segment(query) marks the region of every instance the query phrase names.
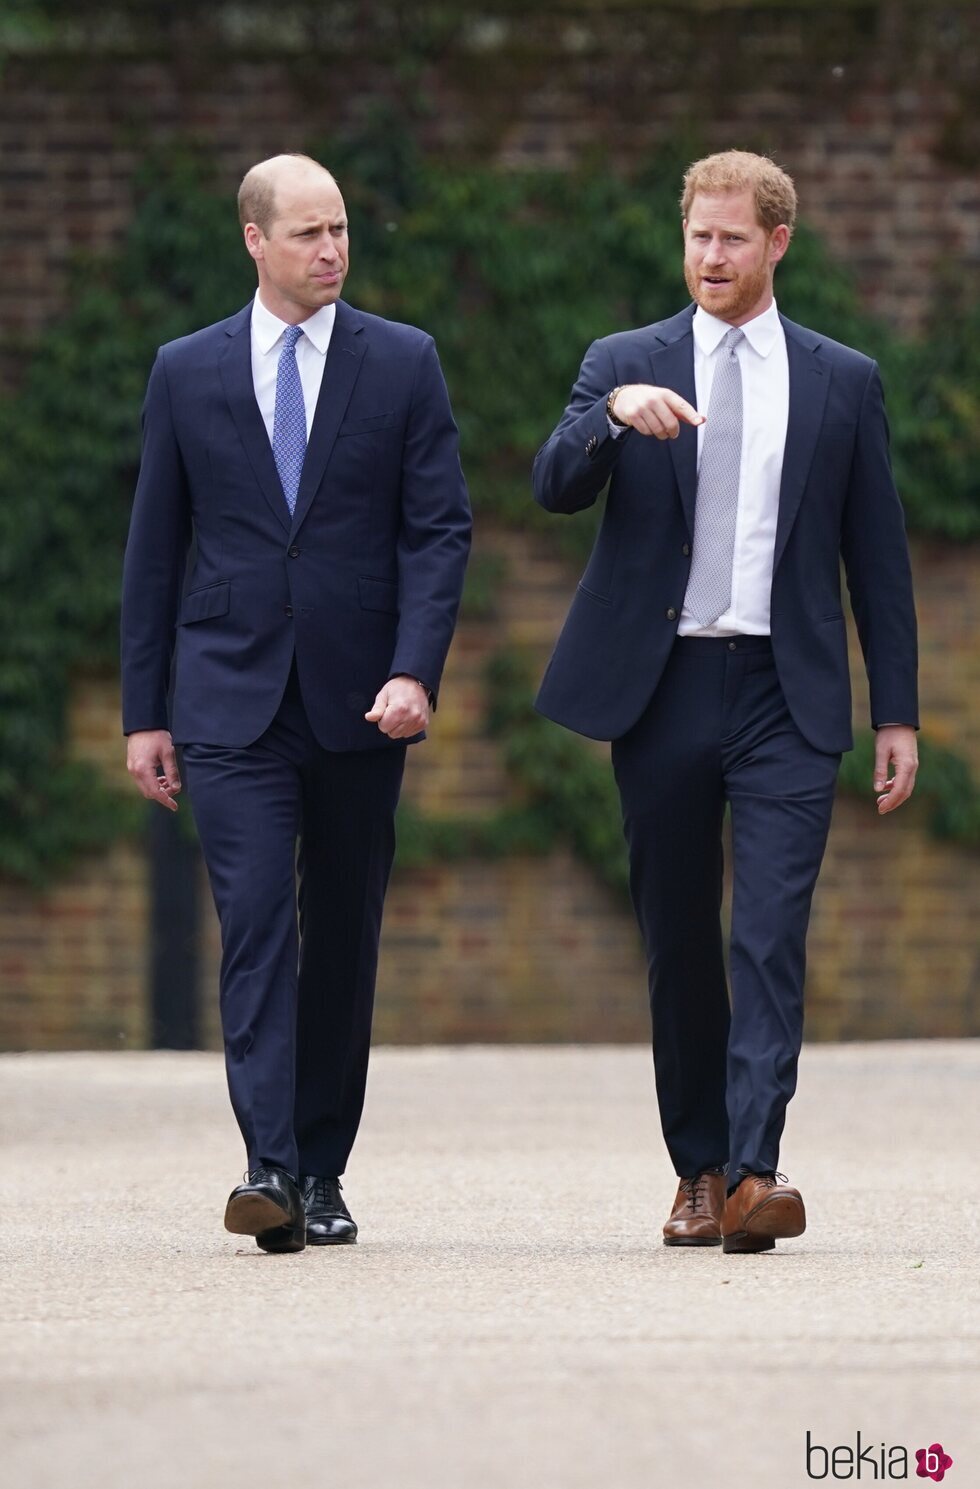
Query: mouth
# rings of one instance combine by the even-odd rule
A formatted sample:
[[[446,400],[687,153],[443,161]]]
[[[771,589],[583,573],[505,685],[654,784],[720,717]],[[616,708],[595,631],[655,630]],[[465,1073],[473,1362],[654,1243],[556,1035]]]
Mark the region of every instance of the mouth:
[[[314,275],[313,277],[316,281],[325,284],[334,284],[340,281],[341,276],[339,271],[330,271]]]
[[[723,278],[719,276],[702,276],[702,284],[712,287],[720,287],[730,283],[730,279]]]

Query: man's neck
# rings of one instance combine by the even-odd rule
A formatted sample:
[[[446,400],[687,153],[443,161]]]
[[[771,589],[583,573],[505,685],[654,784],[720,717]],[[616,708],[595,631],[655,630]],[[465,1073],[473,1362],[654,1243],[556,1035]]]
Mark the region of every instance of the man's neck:
[[[270,303],[269,293],[260,285],[257,292],[259,300],[265,310],[272,316],[288,325],[299,325],[310,319],[319,312],[317,308],[312,309],[279,299],[273,295],[272,299],[274,303]]]

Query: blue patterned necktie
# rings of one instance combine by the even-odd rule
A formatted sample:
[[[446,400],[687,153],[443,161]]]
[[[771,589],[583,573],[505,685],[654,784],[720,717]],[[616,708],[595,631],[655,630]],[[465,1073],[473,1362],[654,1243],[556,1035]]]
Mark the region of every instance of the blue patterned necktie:
[[[277,373],[273,436],[273,454],[290,515],[294,514],[307,444],[306,413],[302,387],[296,356],[296,345],[303,332],[300,326],[288,326],[283,335]]]
[[[724,337],[722,352],[713,378],[698,473],[692,560],[684,608],[701,626],[709,626],[730,607],[739,488],[743,424],[742,384],[741,369],[736,349],[745,332],[733,327]]]

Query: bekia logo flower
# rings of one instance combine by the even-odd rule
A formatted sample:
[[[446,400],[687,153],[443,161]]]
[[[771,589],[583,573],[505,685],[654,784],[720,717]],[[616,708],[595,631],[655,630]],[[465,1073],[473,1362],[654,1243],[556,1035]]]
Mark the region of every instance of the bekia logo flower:
[[[909,1450],[901,1444],[889,1445],[865,1440],[861,1432],[857,1432],[854,1444],[825,1445],[816,1442],[808,1428],[806,1435],[806,1473],[810,1480],[859,1480],[863,1478],[877,1480],[908,1480],[911,1466]],[[915,1451],[916,1477],[941,1482],[947,1470],[953,1466],[953,1460],[939,1442]]]
[[[948,1468],[952,1468],[953,1460],[944,1450],[941,1444],[935,1442],[931,1447],[918,1449],[915,1454],[917,1462],[916,1476],[922,1478],[929,1478],[937,1482],[942,1481]]]

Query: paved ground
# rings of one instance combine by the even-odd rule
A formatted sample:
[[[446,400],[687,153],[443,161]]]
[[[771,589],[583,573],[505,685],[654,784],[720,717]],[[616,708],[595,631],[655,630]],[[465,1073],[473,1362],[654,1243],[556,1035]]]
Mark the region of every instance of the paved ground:
[[[0,1248],[0,1429],[4,1483],[22,1489],[265,1489],[271,1483],[401,1489],[655,1489],[665,1485],[786,1489],[807,1484],[806,1431],[822,1446],[889,1448],[942,1444],[953,1457],[952,1489],[979,1484],[977,1215],[979,1042],[820,1047],[806,1051],[782,1161],[809,1201],[810,1230],[765,1257],[723,1257],[717,1250],[665,1250],[658,1230],[674,1188],[656,1130],[648,1053],[640,1049],[378,1050],[374,1061],[365,1124],[346,1192],[363,1234],[356,1247],[269,1258],[220,1228],[224,1200],[242,1165],[217,1059],[210,1055],[35,1055],[0,1057]]]

